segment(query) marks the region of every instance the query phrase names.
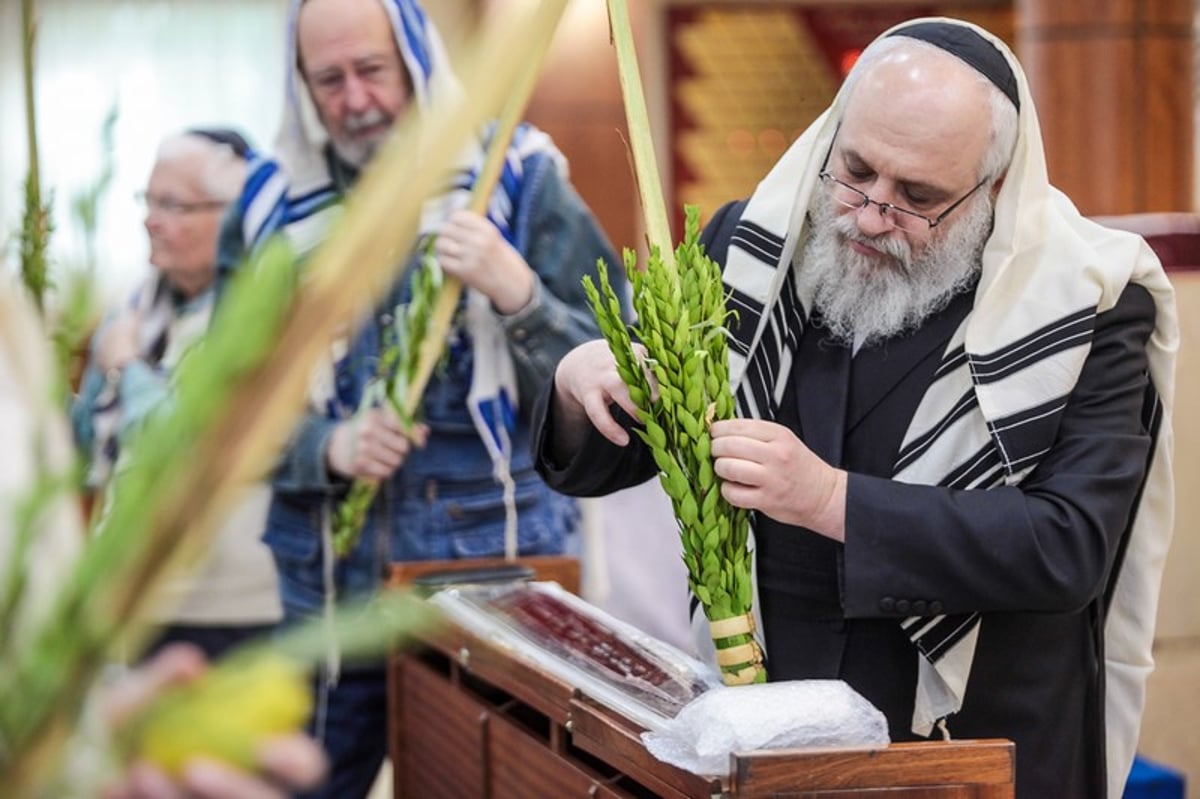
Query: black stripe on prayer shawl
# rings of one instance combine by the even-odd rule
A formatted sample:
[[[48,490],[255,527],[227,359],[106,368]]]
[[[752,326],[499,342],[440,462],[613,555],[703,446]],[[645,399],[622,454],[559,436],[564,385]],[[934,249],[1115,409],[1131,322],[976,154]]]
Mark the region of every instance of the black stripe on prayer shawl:
[[[954,405],[930,430],[918,437],[900,450],[893,473],[898,473],[929,450],[946,429],[956,421],[976,408],[979,403],[973,387],[967,390]]]
[[[770,379],[762,374],[763,369],[770,370],[770,365],[757,358],[747,366],[745,376],[737,392],[738,403],[744,417],[763,419],[774,419],[777,411],[771,399],[771,394],[768,387],[771,383]],[[760,342],[760,351],[763,346]]]
[[[966,614],[958,614],[939,617],[911,632],[909,638],[931,663],[935,663],[952,647],[977,626],[981,615],[976,612]],[[921,621],[925,617],[910,617],[902,623],[902,627],[914,620]]]
[[[968,355],[974,380],[980,384],[996,382],[1041,360],[1066,350],[1089,343],[1093,335],[1096,310],[1092,307],[1065,316],[992,353],[975,356]]]
[[[1054,440],[1063,415],[1067,406],[1068,397],[1065,395],[989,422],[989,429],[993,438],[998,440],[1001,451],[1009,471],[1016,472],[1043,454]]]
[[[965,347],[961,345],[943,356],[942,362],[938,367],[934,375],[934,381],[943,377],[949,373],[965,364],[967,361]]]
[[[983,489],[990,488],[1002,482],[1006,474],[1002,460],[993,442],[989,440],[987,444],[980,448],[969,458],[939,482],[939,486],[957,489],[966,489],[970,488]]]
[[[778,408],[774,395],[781,382],[790,378],[781,368],[783,350],[796,353],[798,339],[806,323],[801,305],[796,295],[794,271],[789,269],[761,337],[748,364],[737,392],[738,401],[744,416],[767,419],[776,419]]]
[[[806,323],[802,307],[796,294],[794,273],[789,271],[781,290],[781,298],[771,316],[771,327],[776,339],[785,345],[787,349],[794,353],[798,349],[799,336]]]
[[[729,326],[731,332],[730,343],[736,352],[744,356],[748,354],[755,334],[759,327],[764,308],[763,304],[726,282],[727,306],[736,312],[736,316]],[[774,269],[778,268],[785,241],[759,225],[742,219],[738,221],[731,235],[729,246],[735,246],[754,259]]]
[[[727,309],[736,312],[727,324],[729,345],[738,353],[744,357],[748,354],[762,314],[762,305],[748,295],[724,283]]]
[[[742,219],[735,228],[730,240],[730,246],[736,246],[757,259],[773,267],[777,267],[783,251],[784,239],[772,233],[759,225],[749,221]]]

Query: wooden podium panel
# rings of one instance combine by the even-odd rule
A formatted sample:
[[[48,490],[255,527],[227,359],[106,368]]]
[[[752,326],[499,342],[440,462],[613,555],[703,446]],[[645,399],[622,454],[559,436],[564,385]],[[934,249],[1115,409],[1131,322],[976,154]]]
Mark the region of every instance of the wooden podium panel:
[[[556,799],[560,797],[585,796],[623,797],[627,795],[607,788],[603,778],[580,765],[573,764],[552,748],[544,745],[537,738],[501,716],[496,716],[492,720],[489,730],[487,757],[490,769],[490,798],[495,799]]]
[[[584,695],[580,690],[451,624],[426,640],[426,648],[394,654],[389,663],[389,745],[395,769],[395,797],[475,797],[497,799],[580,797],[698,799],[783,799],[1014,799],[1014,745],[1007,741],[922,742],[871,748],[774,750],[733,754],[727,778],[703,778],[655,759],[640,743],[641,726]]]
[[[444,674],[419,657],[406,656],[393,663],[391,687],[399,692],[400,702],[392,704],[399,714],[391,718],[395,797],[462,799],[470,797],[497,799],[559,799],[572,796],[623,799],[639,796],[612,785],[614,775],[595,770],[586,760],[573,758],[567,750],[564,726],[550,724],[548,718],[529,713],[517,700],[500,700],[500,705],[489,702],[487,688],[479,684],[470,689],[455,690]]]
[[[731,772],[731,794],[741,797],[794,796],[809,799],[860,796],[880,796],[889,799],[1013,799],[1015,771],[1013,743],[1005,741],[948,741],[944,742],[899,743],[880,749],[816,749],[734,754]]]
[[[480,704],[461,691],[447,691],[434,674],[427,669],[413,668],[405,671],[402,693],[406,698],[404,709],[407,718],[402,729],[421,732],[403,737],[404,761],[397,761],[396,773],[421,780],[414,791],[407,788],[402,795],[430,799],[486,796],[485,761],[477,755],[485,746],[487,715]],[[423,768],[422,764],[438,763],[438,768]]]

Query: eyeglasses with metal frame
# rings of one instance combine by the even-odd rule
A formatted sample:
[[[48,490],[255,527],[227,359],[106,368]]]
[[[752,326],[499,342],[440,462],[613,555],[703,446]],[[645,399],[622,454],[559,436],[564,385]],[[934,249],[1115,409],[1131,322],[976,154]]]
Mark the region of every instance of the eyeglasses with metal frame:
[[[818,175],[833,200],[846,207],[859,210],[873,204],[879,208],[881,216],[890,219],[895,227],[910,232],[916,232],[921,229],[918,225],[918,220],[926,223],[929,229],[935,228],[952,212],[988,182],[986,178],[978,183],[969,191],[942,211],[937,217],[931,217],[893,204],[872,199],[865,193],[832,175],[827,169],[823,169]]]
[[[228,201],[215,200],[195,201],[181,201],[170,197],[155,195],[144,191],[140,191],[135,194],[135,199],[149,211],[158,211],[170,215],[183,215],[221,209],[228,205]]]

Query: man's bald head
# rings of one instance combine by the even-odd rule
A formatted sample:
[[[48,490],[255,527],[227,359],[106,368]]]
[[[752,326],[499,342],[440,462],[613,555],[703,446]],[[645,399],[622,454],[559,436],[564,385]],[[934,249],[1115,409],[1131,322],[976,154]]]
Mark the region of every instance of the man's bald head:
[[[878,39],[864,51],[847,78],[843,93],[843,124],[854,111],[880,110],[879,123],[889,125],[899,135],[933,144],[959,141],[970,148],[967,153],[942,149],[947,169],[954,170],[966,154],[978,159],[974,166],[976,181],[1000,178],[1008,168],[1016,141],[1018,109],[1010,95],[997,86],[997,82],[958,56],[930,42],[900,34]],[[984,146],[980,152],[975,147],[982,135]]]

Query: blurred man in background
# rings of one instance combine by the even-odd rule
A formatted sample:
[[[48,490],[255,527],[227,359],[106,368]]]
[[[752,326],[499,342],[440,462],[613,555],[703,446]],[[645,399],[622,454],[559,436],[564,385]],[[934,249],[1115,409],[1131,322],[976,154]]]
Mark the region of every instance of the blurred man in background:
[[[550,490],[535,472],[529,454],[529,414],[535,395],[564,352],[597,333],[580,280],[602,259],[615,266],[616,257],[592,215],[567,179],[565,159],[545,133],[521,124],[508,147],[502,173],[484,215],[465,210],[491,136],[486,129],[465,143],[460,160],[446,177],[444,192],[426,201],[417,249],[397,256],[416,264],[430,240],[439,269],[465,288],[448,337],[446,356],[424,391],[422,426],[406,430],[387,402],[378,402],[379,363],[396,337],[393,321],[412,295],[413,268],[390,288],[376,307],[334,343],[310,386],[308,407],[277,468],[265,539],[275,555],[288,621],[320,613],[338,598],[368,595],[379,588],[391,562],[562,554],[580,516],[574,501]],[[251,246],[279,228],[303,256],[324,240],[344,200],[402,118],[457,100],[461,92],[438,34],[415,0],[308,0],[292,3],[285,116],[275,150],[287,187],[267,182],[232,224]],[[315,730],[331,757],[331,781],[323,796],[351,799],[367,794],[386,753],[386,683],[383,663],[330,668],[317,689]],[[342,555],[334,554],[331,520],[355,479],[379,484],[356,543]]]

